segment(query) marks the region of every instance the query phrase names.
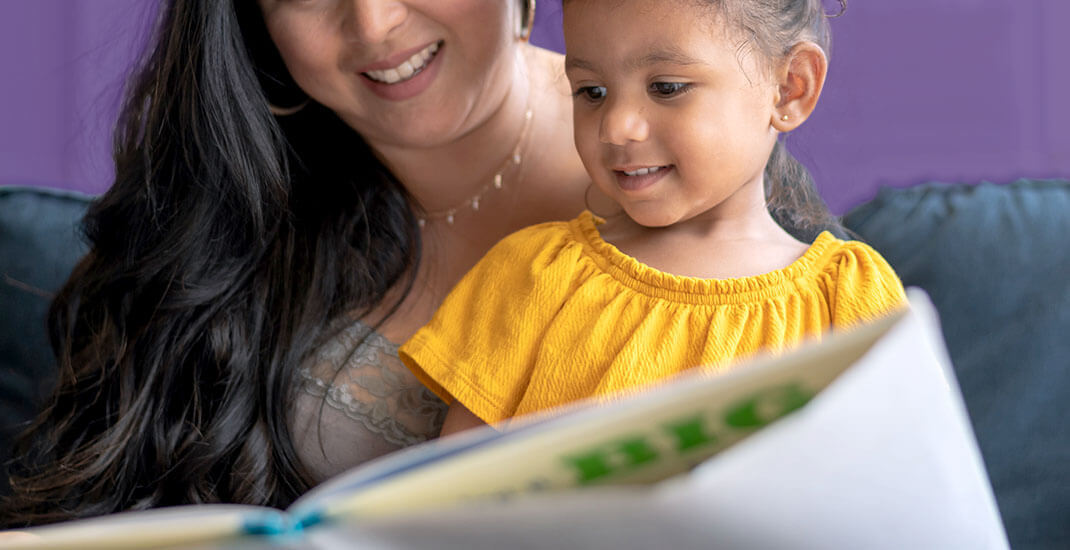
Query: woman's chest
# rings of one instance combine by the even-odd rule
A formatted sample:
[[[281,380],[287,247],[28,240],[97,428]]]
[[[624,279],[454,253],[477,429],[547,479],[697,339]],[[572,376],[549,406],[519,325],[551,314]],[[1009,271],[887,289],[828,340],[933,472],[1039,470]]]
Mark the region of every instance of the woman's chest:
[[[582,192],[575,183],[542,189],[537,187],[519,195],[515,204],[507,204],[492,212],[476,211],[457,216],[451,225],[441,220],[435,224],[428,224],[423,230],[419,265],[410,287],[405,280],[394,286],[387,300],[363,319],[370,324],[380,322],[378,329],[388,340],[401,344],[430,320],[447,295],[471,268],[501,239],[514,232],[530,225],[550,221],[571,219],[583,209]],[[532,196],[542,192],[542,201]]]

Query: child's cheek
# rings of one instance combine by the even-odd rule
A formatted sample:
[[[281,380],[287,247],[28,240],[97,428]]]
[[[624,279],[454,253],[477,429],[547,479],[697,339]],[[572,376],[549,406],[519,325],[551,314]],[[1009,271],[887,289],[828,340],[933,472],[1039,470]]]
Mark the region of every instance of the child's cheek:
[[[576,149],[585,165],[590,172],[598,162],[600,146],[599,133],[600,129],[598,117],[577,107],[574,116],[574,133]]]

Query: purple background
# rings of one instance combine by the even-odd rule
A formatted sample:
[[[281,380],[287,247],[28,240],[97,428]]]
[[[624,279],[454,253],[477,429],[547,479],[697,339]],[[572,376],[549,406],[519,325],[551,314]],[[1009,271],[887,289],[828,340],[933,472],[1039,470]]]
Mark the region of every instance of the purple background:
[[[903,186],[927,180],[1005,182],[1020,177],[1070,177],[1070,32],[1070,2],[1065,0],[853,0],[845,17],[833,21],[834,45],[829,81],[815,116],[789,138],[789,146],[814,173],[823,194],[837,214],[871,197],[881,185]],[[0,184],[19,183],[100,192],[111,182],[110,136],[123,78],[152,18],[154,0],[0,0]],[[539,0],[534,43],[561,50],[559,0]]]

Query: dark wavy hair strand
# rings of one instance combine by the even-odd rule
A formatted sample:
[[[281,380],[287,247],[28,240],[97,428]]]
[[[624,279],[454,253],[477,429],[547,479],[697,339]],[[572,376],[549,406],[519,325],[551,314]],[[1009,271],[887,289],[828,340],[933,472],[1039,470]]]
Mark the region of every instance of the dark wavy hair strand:
[[[313,482],[299,460],[289,430],[296,367],[323,336],[327,321],[349,311],[366,311],[384,301],[388,289],[408,284],[419,257],[419,231],[406,193],[355,132],[314,102],[297,115],[277,120],[268,112],[266,94],[285,88],[287,80],[254,1],[173,0],[160,9],[156,35],[128,89],[115,140],[116,182],[89,208],[83,224],[90,248],[54,300],[49,315],[50,334],[59,364],[58,385],[45,410],[19,440],[12,478],[13,494],[0,503],[0,516],[6,527],[21,527],[133,509],[202,502],[231,502],[284,507]]]

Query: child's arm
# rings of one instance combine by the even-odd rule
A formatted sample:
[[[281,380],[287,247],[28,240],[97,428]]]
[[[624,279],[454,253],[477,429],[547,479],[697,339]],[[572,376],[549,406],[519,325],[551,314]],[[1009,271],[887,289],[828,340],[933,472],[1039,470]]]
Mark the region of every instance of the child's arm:
[[[486,423],[455,399],[450,405],[441,431],[439,436],[444,436],[469,429],[486,425]]]

